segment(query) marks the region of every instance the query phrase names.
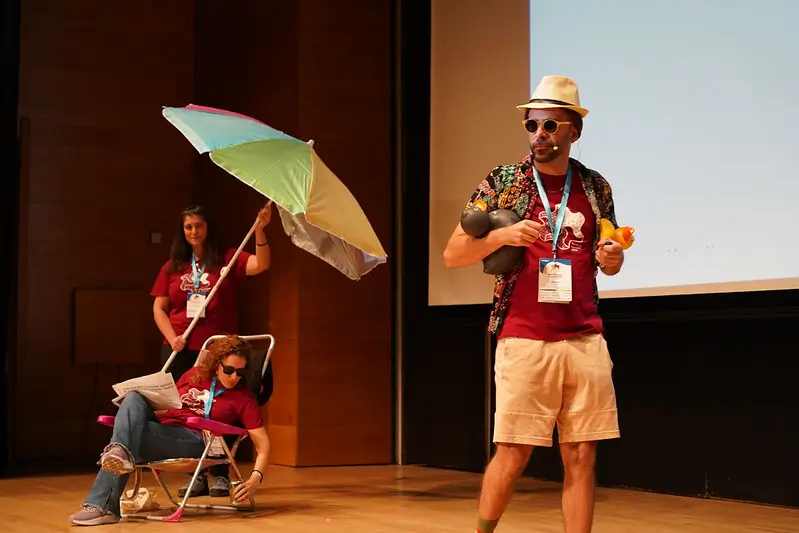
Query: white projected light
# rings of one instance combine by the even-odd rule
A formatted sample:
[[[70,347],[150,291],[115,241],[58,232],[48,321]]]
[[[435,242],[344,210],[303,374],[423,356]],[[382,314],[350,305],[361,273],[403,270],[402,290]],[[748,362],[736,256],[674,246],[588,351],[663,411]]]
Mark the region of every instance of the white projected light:
[[[590,110],[581,141],[572,148],[572,156],[603,174],[613,187],[618,224],[636,227],[636,243],[628,252],[621,275],[598,277],[602,297],[799,288],[799,253],[793,231],[797,226],[796,203],[799,199],[799,178],[794,155],[799,145],[799,67],[799,33],[793,33],[799,17],[799,2],[788,0],[701,2],[686,0],[619,0],[554,2],[550,0],[530,0],[530,90],[546,75],[567,75],[579,83],[581,102]]]

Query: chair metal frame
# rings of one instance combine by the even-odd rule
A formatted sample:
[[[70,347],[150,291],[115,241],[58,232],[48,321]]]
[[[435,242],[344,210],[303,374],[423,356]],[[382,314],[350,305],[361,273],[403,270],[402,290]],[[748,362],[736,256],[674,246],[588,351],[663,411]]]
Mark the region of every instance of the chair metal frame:
[[[203,469],[220,464],[230,465],[238,481],[245,482],[234,458],[240,443],[249,436],[247,430],[199,417],[189,417],[186,423],[190,427],[202,431],[206,445],[200,458],[175,458],[136,464],[132,475],[134,480],[133,495],[137,496],[142,480],[142,472],[146,469],[150,470],[153,476],[176,509],[172,514],[165,516],[140,513],[132,514],[122,514],[123,518],[145,519],[169,522],[180,522],[185,509],[223,510],[230,511],[255,511],[255,503],[253,494],[249,494],[249,506],[238,505],[188,504],[191,488]],[[175,499],[160,476],[161,472],[193,473],[185,495],[180,502]],[[274,337],[270,334],[239,336],[246,341],[268,340],[269,343],[261,370],[261,380],[270,362],[275,343]],[[224,450],[225,456],[221,458],[209,458],[208,455],[215,440],[218,440]],[[226,335],[215,335],[208,338],[203,344],[195,366],[206,352],[207,345],[215,339],[224,338]],[[113,427],[115,416],[99,416],[98,423]],[[223,437],[226,435],[236,435],[237,437],[233,445],[229,448]]]

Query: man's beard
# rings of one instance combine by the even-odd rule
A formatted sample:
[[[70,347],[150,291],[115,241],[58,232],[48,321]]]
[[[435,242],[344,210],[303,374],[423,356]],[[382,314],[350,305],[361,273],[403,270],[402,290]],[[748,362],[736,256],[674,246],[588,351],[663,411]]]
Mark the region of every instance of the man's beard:
[[[556,159],[561,155],[559,150],[554,150],[553,147],[555,145],[545,144],[539,145],[531,145],[531,153],[534,161],[541,163],[548,163]],[[534,148],[536,147],[546,147],[550,149],[547,151],[536,151]]]

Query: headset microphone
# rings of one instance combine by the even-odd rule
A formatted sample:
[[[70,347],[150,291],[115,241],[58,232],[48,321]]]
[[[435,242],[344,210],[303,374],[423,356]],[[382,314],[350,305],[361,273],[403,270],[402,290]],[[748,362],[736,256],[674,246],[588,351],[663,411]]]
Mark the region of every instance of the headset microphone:
[[[556,151],[560,148],[556,145],[553,145],[553,151]]]

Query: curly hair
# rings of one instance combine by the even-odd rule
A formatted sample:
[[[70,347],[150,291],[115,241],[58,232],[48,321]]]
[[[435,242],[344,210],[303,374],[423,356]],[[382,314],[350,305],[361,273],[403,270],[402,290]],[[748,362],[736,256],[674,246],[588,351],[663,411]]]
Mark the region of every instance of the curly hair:
[[[210,342],[207,348],[207,353],[201,354],[197,366],[197,371],[191,378],[191,382],[198,383],[210,380],[213,378],[220,363],[227,357],[231,355],[235,355],[244,358],[248,367],[251,359],[251,350],[249,344],[239,336],[235,335],[226,335],[225,337],[216,339]]]

